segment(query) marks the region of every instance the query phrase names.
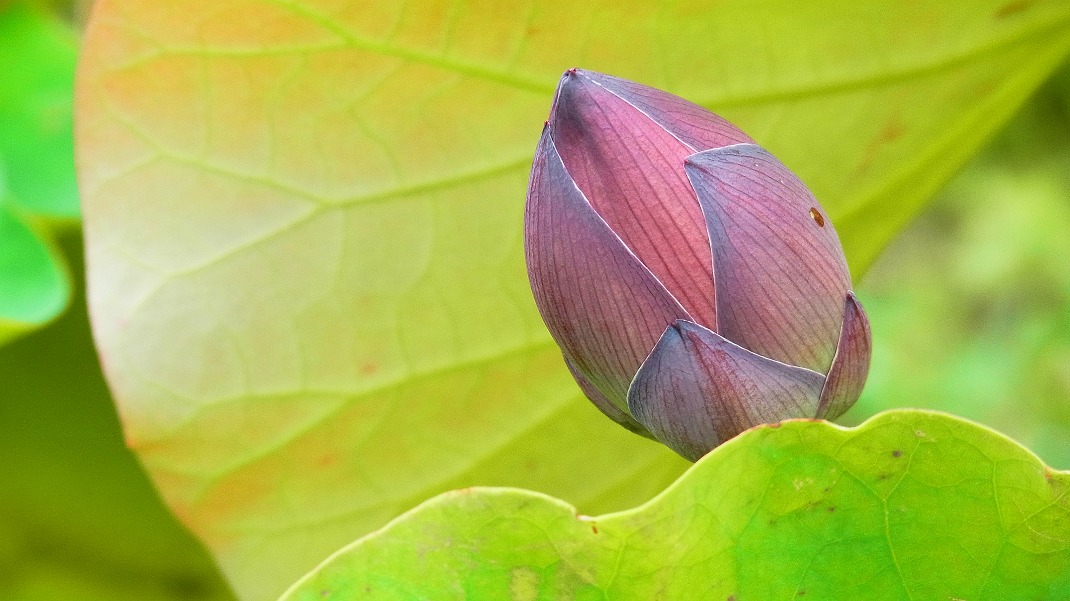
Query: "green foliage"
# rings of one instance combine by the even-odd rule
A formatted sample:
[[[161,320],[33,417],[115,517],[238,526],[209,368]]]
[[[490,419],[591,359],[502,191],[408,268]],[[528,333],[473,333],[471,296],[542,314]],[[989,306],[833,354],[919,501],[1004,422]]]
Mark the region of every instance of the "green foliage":
[[[865,395],[846,420],[852,423],[886,408],[905,403],[952,412],[1000,428],[1058,468],[1070,468],[1070,370],[1070,272],[1065,261],[1070,254],[1070,80],[1070,67],[1064,68],[989,147],[961,173],[935,201],[933,207],[898,239],[862,282],[861,293],[871,316],[875,342],[874,363]]]
[[[967,599],[974,601],[1062,601],[1070,595],[1070,474],[1052,472],[1025,449],[983,427],[948,416],[914,411],[884,413],[854,430],[837,429],[826,422],[793,422],[749,431],[708,454],[664,493],[637,509],[594,518],[578,516],[571,505],[536,493],[505,489],[472,489],[449,493],[428,502],[332,557],[285,595],[283,601],[466,599],[538,600],[777,599],[916,601]]]
[[[0,349],[0,461],[0,597],[7,601],[52,601],[108,599],[112,601],[223,601],[229,598],[207,556],[164,507],[130,451],[125,448],[112,403],[93,350],[82,290],[78,290],[71,310],[55,322]],[[65,236],[63,246],[72,264],[81,265],[80,236]]]
[[[0,344],[34,325],[45,322],[61,312],[68,302],[69,286],[66,275],[49,243],[42,241],[27,224],[9,211],[0,202],[0,239],[3,243],[0,247]]]
[[[70,285],[60,259],[52,247],[42,219],[69,219],[78,217],[78,197],[74,177],[72,127],[72,95],[76,48],[74,37],[69,28],[23,2],[0,6],[0,184],[0,343],[53,318],[65,308],[70,291]]]
[[[559,496],[591,512],[619,509],[649,498],[684,467],[668,451],[608,424],[577,392],[531,303],[521,256],[521,206],[532,149],[560,71],[578,65],[655,85],[703,103],[738,123],[810,183],[837,225],[855,270],[863,268],[945,180],[1018,106],[1070,49],[1070,7],[1065,2],[807,3],[737,1],[708,4],[558,2],[487,7],[467,2],[373,2],[335,11],[310,0],[157,2],[115,0],[101,5],[88,33],[80,83],[79,130],[93,314],[98,341],[131,443],[171,505],[211,548],[244,599],[269,599],[327,554],[438,491],[475,484],[524,486]]]

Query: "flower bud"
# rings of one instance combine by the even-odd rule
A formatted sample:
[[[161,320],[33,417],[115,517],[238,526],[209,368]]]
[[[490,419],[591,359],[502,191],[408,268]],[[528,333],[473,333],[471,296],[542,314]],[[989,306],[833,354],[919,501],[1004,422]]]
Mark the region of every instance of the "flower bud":
[[[603,74],[573,69],[563,75],[534,158],[525,214],[525,247],[529,276],[536,303],[571,372],[587,397],[606,415],[633,431],[654,438],[692,461],[749,427],[790,418],[836,418],[859,397],[868,370],[871,346],[868,320],[854,296],[842,246],[827,215],[805,185],[786,167],[737,128],[711,112],[668,93]]]

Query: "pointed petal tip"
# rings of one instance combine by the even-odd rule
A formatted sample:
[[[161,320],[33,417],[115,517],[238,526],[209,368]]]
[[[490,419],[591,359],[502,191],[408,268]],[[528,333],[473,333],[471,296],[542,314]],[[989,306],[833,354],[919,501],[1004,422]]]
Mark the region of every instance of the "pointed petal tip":
[[[823,376],[810,370],[789,366],[755,354],[710,330],[687,320],[677,320],[669,326],[634,378],[628,392],[628,407],[634,418],[643,425],[661,442],[692,462],[753,425],[776,422],[784,418],[810,417],[816,412]]]
[[[835,356],[822,391],[817,417],[832,420],[845,413],[859,398],[866,381],[871,360],[872,348],[872,336],[868,319],[861,304],[851,290],[845,296],[843,322]]]

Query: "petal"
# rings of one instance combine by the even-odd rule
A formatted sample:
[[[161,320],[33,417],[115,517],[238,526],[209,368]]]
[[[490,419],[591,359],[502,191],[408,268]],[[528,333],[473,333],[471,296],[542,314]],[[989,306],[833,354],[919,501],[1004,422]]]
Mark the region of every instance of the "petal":
[[[628,401],[632,415],[660,441],[687,459],[694,461],[715,447],[751,427],[790,418],[814,417],[824,377],[816,372],[787,365],[755,354],[696,324],[681,320],[669,327],[637,374],[629,391]]]
[[[630,81],[596,72],[577,70],[576,74],[586,78],[616,95],[622,100],[643,113],[696,152],[736,144],[754,142],[751,138],[726,120],[706,109],[675,95]]]
[[[569,71],[562,79],[557,91],[549,122],[552,134],[566,168],[596,211],[673,296],[701,323],[715,324],[713,268],[704,218],[694,193],[683,172],[683,160],[695,151],[642,112],[579,71]]]
[[[860,396],[865,383],[870,364],[872,345],[868,318],[853,293],[848,292],[844,308],[844,316],[837,351],[822,392],[817,417],[824,419],[835,419],[847,411]]]
[[[827,374],[835,352],[843,316],[843,300],[852,283],[837,234],[815,198],[797,177],[768,152],[756,145],[744,144],[694,154],[687,161],[686,170],[700,200],[710,234],[716,276],[718,321],[716,331],[726,338],[758,354]]]
[[[627,411],[627,388],[637,370],[667,325],[687,314],[664,288],[630,252],[591,207],[565,170],[548,129],[544,131],[534,162],[525,217],[525,244],[528,272],[536,303],[553,337],[578,370],[610,401],[623,411]]]
[[[570,359],[564,356],[566,365],[582,391],[589,400],[607,417],[630,431],[648,438],[654,438],[644,427],[627,413],[611,402],[595,387]]]

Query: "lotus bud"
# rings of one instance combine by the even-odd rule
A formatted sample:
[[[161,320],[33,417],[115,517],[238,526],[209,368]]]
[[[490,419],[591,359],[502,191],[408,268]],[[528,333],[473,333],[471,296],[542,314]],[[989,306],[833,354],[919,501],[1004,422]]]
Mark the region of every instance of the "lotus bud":
[[[560,81],[534,158],[525,213],[525,251],[531,286],[541,314],[582,391],[602,412],[628,429],[658,440],[691,461],[746,429],[790,418],[834,419],[858,399],[868,371],[871,347],[868,320],[854,295],[845,256],[832,223],[813,195],[790,170],[736,127],[703,108],[662,91],[603,74],[571,68]]]

